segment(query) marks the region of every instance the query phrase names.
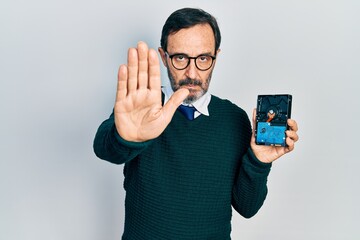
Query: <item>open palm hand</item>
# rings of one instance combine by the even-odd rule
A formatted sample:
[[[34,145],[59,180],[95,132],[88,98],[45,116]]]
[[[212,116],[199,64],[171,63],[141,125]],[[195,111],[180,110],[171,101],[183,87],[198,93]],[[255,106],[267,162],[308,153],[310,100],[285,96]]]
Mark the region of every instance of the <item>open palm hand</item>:
[[[118,82],[114,113],[116,129],[121,137],[127,141],[140,142],[146,141],[157,137],[162,133],[171,120],[173,115],[177,108],[189,93],[187,89],[181,89],[175,92],[166,105],[162,106],[161,97],[161,87],[159,57],[154,49],[148,49],[147,45],[143,42],[139,42],[136,48],[130,48],[128,52],[128,61],[127,65],[121,65],[119,69],[118,78]]]

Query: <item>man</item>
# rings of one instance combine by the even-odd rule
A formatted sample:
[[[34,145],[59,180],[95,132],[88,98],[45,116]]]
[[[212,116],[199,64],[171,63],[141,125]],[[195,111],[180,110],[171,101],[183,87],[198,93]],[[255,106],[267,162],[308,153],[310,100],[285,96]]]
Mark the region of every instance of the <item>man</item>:
[[[221,36],[216,20],[209,14],[199,9],[184,8],[177,11],[170,15],[163,28],[159,51],[163,63],[167,69],[170,81],[171,89],[161,89],[159,60],[155,51],[142,42],[138,43],[137,48],[130,48],[128,52],[128,63],[119,67],[117,94],[113,113],[99,128],[94,141],[94,151],[98,157],[117,164],[125,163],[124,170],[124,187],[126,191],[125,208],[125,225],[122,239],[177,239],[230,239],[232,210],[231,206],[245,218],[253,217],[262,205],[267,193],[266,183],[272,162],[294,148],[294,143],[298,140],[296,121],[288,120],[290,130],[286,132],[286,147],[273,147],[256,145],[249,120],[245,111],[230,102],[212,95],[207,91],[219,51]],[[194,114],[188,110],[195,106]]]

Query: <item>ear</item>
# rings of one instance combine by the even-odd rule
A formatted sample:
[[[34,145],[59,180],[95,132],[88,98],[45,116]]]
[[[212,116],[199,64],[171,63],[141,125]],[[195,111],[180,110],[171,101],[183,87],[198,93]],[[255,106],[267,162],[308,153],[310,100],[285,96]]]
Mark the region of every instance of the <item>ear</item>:
[[[165,60],[167,60],[165,51],[160,47],[159,46],[158,50],[161,57],[163,63],[166,68],[167,66],[167,61]]]
[[[213,64],[212,68],[214,68],[216,64],[218,57],[219,52],[220,54],[221,49],[220,48],[216,51],[215,56],[216,58]]]
[[[215,56],[216,54],[216,58],[217,57],[221,50],[220,47],[216,52]]]

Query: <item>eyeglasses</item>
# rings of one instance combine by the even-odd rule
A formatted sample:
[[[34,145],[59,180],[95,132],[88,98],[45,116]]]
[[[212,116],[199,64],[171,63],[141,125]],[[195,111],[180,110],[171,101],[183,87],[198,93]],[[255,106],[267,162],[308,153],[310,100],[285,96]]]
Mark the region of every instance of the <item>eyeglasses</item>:
[[[176,54],[170,55],[170,54],[166,52],[166,53],[169,57],[174,68],[178,70],[183,70],[189,66],[191,58],[192,60],[193,58],[195,62],[195,66],[200,70],[205,71],[211,68],[216,57],[214,56],[203,54],[196,57],[191,57],[185,54]]]

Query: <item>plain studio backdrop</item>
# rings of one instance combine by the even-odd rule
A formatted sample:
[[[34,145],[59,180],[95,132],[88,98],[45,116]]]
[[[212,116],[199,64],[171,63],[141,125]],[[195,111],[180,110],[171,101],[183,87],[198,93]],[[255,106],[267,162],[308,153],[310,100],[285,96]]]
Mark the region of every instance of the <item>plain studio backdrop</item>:
[[[0,240],[120,240],[123,228],[124,214],[123,166],[110,164],[97,158],[92,151],[93,138],[100,123],[110,115],[114,103],[118,66],[126,61],[127,48],[135,46],[139,40],[145,41],[153,48],[158,48],[162,26],[172,12],[183,7],[200,7],[212,13],[218,20],[223,36],[221,48],[210,88],[211,93],[230,100],[240,106],[251,116],[258,94],[289,93],[293,95],[293,118],[298,121],[300,139],[294,151],[274,163],[268,180],[269,194],[261,210],[252,219],[244,219],[233,211],[232,228],[232,239],[261,240],[266,239],[289,240],[319,239],[334,240],[360,240],[360,186],[359,130],[360,30],[360,2],[356,0],[325,0],[189,1],[136,1],[105,0],[101,1],[69,0],[2,0],[0,4],[0,153]],[[162,66],[163,82],[167,81],[166,71]]]

